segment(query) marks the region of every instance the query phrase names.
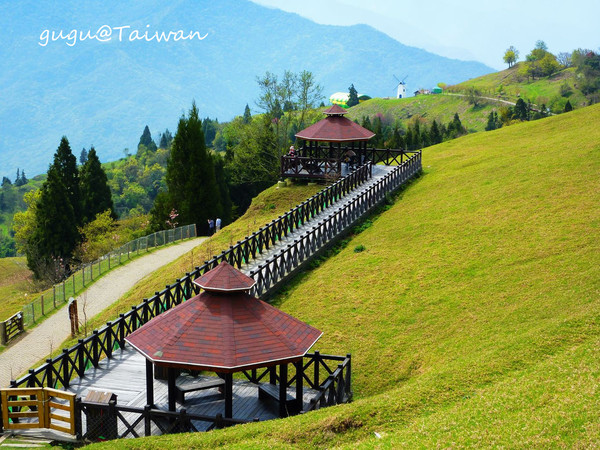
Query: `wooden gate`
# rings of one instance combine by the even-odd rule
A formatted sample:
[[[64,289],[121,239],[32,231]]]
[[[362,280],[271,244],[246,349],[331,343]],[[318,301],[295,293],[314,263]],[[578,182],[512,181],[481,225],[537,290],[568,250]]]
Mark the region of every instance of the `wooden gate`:
[[[0,389],[3,429],[22,429],[47,428],[75,435],[75,400],[76,394],[45,387],[41,388],[18,388]]]

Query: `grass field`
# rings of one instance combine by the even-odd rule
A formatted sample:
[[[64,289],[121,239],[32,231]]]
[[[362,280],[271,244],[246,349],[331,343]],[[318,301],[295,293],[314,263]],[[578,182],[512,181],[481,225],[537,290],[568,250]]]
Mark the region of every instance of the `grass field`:
[[[288,419],[246,425],[215,432],[111,442],[109,448],[189,448],[227,446],[243,448],[286,447],[456,447],[476,446],[491,447],[594,447],[600,445],[600,396],[597,389],[600,372],[600,154],[600,105],[555,117],[471,135],[423,150],[424,175],[399,195],[394,207],[377,217],[336,254],[296,280],[274,301],[284,310],[324,331],[316,349],[337,354],[352,353],[355,402]],[[353,251],[360,244],[366,251]]]
[[[19,309],[23,303],[27,302],[27,296],[31,289],[32,277],[31,273],[27,267],[25,257],[13,257],[11,258],[0,258],[0,320],[4,320]]]

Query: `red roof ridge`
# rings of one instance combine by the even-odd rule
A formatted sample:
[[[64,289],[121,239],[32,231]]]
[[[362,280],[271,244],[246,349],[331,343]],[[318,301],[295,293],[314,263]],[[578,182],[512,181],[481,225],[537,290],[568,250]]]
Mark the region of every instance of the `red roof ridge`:
[[[212,269],[200,277],[193,281],[197,285],[206,291],[219,292],[242,292],[250,290],[256,283],[256,281],[235,268],[225,261],[223,261],[216,267]]]

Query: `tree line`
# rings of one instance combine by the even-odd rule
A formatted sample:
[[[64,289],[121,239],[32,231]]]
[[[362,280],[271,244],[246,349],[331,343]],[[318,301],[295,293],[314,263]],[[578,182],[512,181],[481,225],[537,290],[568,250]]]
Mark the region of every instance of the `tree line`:
[[[63,136],[47,173],[47,177],[40,189],[26,194],[24,199],[28,206],[26,211],[15,214],[14,221],[15,237],[18,250],[27,257],[27,264],[36,279],[44,279],[55,281],[63,279],[77,262],[74,258],[75,249],[85,238],[81,230],[87,224],[93,221],[99,213],[107,211],[115,218],[111,194],[106,177],[94,148],[89,150],[85,164],[79,167],[70,147],[67,137]]]

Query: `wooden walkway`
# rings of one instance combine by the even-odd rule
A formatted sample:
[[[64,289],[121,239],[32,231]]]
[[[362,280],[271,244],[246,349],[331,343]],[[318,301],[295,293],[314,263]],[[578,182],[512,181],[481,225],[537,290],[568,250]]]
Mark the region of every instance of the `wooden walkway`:
[[[113,393],[117,395],[117,405],[142,408],[146,405],[146,360],[137,352],[129,347],[121,351],[115,352],[113,358],[102,360],[97,369],[93,368],[86,371],[85,377],[73,379],[67,391],[75,393],[85,401],[90,390]],[[233,395],[233,418],[250,421],[257,420],[268,420],[278,418],[278,404],[270,400],[260,400],[258,394],[258,385],[250,382],[234,378]],[[186,393],[184,405],[177,403],[177,409],[185,408],[188,414],[195,414],[213,416],[224,413],[226,403],[216,388]],[[155,405],[157,409],[168,410],[167,393],[167,382],[154,379]],[[304,407],[308,407],[310,400],[316,396],[318,392],[304,386]],[[180,376],[177,380],[178,385],[197,382],[201,377]],[[207,431],[212,423],[193,421],[194,426],[201,431]],[[124,420],[132,424],[140,415],[133,413],[123,413]],[[135,427],[138,434],[143,435],[144,422],[142,421]],[[162,433],[153,423],[152,430],[154,436]],[[119,435],[125,431],[125,425],[119,420]],[[290,388],[288,393],[295,397],[295,388]],[[83,416],[83,430],[88,427]]]
[[[257,271],[259,265],[264,264],[266,260],[281,252],[284,248],[292,245],[296,239],[308,232],[316,223],[324,220],[331,216],[337,211],[353,201],[357,197],[366,191],[393,170],[396,166],[373,165],[372,170],[372,177],[350,193],[324,210],[308,222],[283,238],[248,263],[241,267],[241,271],[248,275],[253,271]]]

